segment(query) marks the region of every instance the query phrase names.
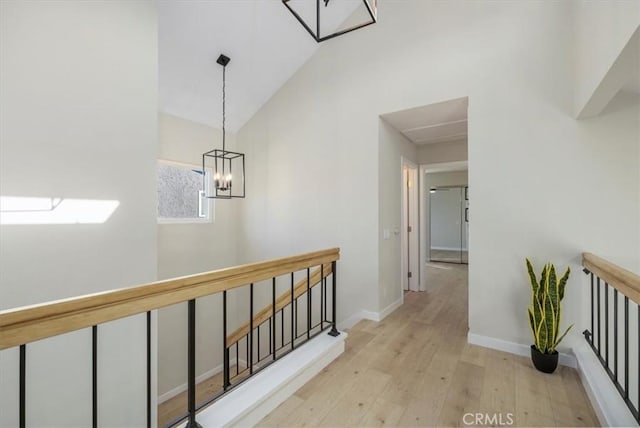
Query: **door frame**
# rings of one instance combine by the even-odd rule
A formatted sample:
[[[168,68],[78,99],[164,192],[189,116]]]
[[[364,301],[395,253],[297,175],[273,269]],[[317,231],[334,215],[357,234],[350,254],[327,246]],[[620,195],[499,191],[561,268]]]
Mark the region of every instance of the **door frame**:
[[[449,162],[421,164],[419,167],[419,176],[420,174],[419,185],[420,229],[425,232],[420,234],[420,273],[420,291],[427,291],[427,279],[426,270],[427,256],[430,250],[430,236],[427,240],[427,231],[429,231],[428,215],[430,207],[427,207],[427,199],[429,190],[426,186],[424,176],[428,173],[458,171],[463,168],[468,171],[469,160],[455,161]],[[469,249],[469,241],[467,245]]]
[[[407,290],[414,291],[419,291],[421,282],[420,251],[420,200],[419,196],[420,182],[419,166],[415,163],[401,156],[401,175],[400,179],[401,185],[400,189],[401,193],[401,225],[400,229],[401,239],[401,255],[400,259],[401,267],[401,277],[400,284],[402,293]],[[407,188],[407,178],[405,171],[410,175],[411,186]],[[413,235],[409,236],[408,227],[411,226]],[[408,272],[412,273],[411,281],[408,276]],[[409,207],[407,210],[407,204],[409,198]]]

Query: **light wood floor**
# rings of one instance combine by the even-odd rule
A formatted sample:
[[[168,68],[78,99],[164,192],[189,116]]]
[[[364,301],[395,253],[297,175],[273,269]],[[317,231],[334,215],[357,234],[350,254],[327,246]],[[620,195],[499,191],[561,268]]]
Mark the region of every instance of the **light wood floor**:
[[[176,418],[187,412],[187,392],[185,391],[170,399],[158,405],[158,427],[162,428],[172,421]],[[219,373],[210,377],[196,385],[196,403],[201,403],[213,396],[222,390],[223,380],[223,373]],[[247,375],[246,373],[232,379],[232,383],[245,378]],[[230,372],[233,376],[236,370],[235,365],[230,368]],[[245,367],[241,365],[238,370],[242,371]]]
[[[466,251],[439,250],[432,249],[430,252],[430,258],[432,262],[447,262],[460,263],[463,261],[468,262],[468,252]]]
[[[434,291],[427,293],[410,292],[405,295],[405,304],[381,322],[362,321],[349,331],[345,352],[331,364],[260,422],[260,427],[433,426],[465,426],[463,418],[466,413],[482,413],[502,415],[502,425],[508,425],[508,414],[512,414],[513,426],[596,426],[597,420],[575,370],[562,366],[552,375],[536,372],[529,359],[467,344],[467,266],[450,264],[440,267],[431,267],[429,274],[438,285]],[[500,425],[500,421],[479,425]]]
[[[158,405],[158,427],[164,427],[170,422],[187,411],[187,395],[186,391]],[[199,403],[210,397],[222,388],[222,372],[196,385],[196,402]]]

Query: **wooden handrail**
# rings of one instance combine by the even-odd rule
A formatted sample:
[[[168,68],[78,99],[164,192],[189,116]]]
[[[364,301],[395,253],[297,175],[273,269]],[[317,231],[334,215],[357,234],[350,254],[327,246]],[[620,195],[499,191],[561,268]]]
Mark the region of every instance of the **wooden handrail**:
[[[311,288],[320,283],[322,274],[324,279],[332,273],[332,263],[323,264],[322,273],[320,268],[315,269],[309,276],[309,287]],[[228,348],[240,340],[250,332],[250,323],[246,322],[227,337],[226,342]],[[269,304],[255,315],[253,321],[254,328],[255,328],[272,317],[272,304]],[[276,299],[276,313],[286,306],[291,303],[291,290],[288,290]],[[297,282],[294,287],[294,298],[297,298],[307,292],[307,278],[305,277]]]
[[[244,265],[131,287],[103,292],[31,306],[0,311],[0,350],[5,349],[114,320],[142,313],[257,282],[293,272],[339,260],[339,248],[325,250]]]
[[[605,281],[611,286],[615,288],[624,295],[638,304],[640,304],[640,276],[602,258],[590,253],[583,253],[582,266]]]

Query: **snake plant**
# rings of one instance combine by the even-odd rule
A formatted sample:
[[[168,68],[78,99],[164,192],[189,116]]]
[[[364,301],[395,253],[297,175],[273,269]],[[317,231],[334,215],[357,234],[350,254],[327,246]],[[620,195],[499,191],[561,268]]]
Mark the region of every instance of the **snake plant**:
[[[552,263],[545,264],[538,282],[532,264],[528,258],[526,264],[531,283],[532,295],[531,305],[528,310],[529,324],[532,330],[535,346],[541,353],[552,354],[557,346],[573,326],[569,326],[562,335],[558,336],[561,319],[561,302],[564,296],[565,288],[570,272],[569,266],[558,280],[555,267]]]

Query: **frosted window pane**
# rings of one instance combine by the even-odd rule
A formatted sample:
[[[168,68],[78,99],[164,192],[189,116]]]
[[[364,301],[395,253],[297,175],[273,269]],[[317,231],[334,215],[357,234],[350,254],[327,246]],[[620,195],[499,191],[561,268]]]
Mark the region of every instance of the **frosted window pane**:
[[[202,188],[202,174],[193,171],[190,167],[183,167],[172,165],[158,164],[158,217],[163,218],[199,218],[198,212],[199,206],[199,192]]]

